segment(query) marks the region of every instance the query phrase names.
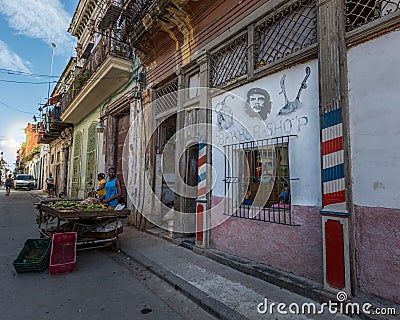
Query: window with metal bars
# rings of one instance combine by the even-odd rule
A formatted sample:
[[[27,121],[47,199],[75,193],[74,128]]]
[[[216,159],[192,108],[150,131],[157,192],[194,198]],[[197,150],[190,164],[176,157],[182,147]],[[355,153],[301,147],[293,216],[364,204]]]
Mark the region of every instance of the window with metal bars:
[[[346,31],[350,31],[367,24],[373,21],[392,13],[400,10],[400,0],[345,0],[346,29]]]
[[[161,88],[156,90],[155,113],[156,116],[167,112],[171,110],[175,110],[177,106],[178,81],[176,78],[175,80],[169,83]]]
[[[248,42],[248,37],[247,32],[232,40],[223,47],[210,55],[210,85],[214,88],[219,88],[233,81],[242,76],[247,74],[248,67],[247,63],[248,59],[248,52],[247,48]]]
[[[289,168],[289,140],[290,136],[283,136],[274,138],[241,143],[224,146],[225,158],[225,214],[240,218],[289,225],[293,225],[291,207],[290,181]]]
[[[255,69],[261,68],[279,60],[317,42],[317,8],[314,0],[301,0],[293,3],[289,6],[284,8],[262,20],[255,27],[254,64]]]

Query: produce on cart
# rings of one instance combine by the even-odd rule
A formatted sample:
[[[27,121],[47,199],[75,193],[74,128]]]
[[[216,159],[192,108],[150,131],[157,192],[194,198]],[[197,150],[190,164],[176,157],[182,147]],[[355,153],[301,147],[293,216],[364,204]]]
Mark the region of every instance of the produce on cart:
[[[110,246],[115,251],[119,250],[119,235],[123,230],[121,219],[125,217],[129,214],[129,210],[117,210],[111,209],[103,205],[95,198],[89,198],[82,201],[73,200],[51,201],[43,201],[37,204],[38,214],[36,220],[39,226],[39,231],[42,237],[51,237],[54,233],[63,232],[77,232],[77,249],[82,249],[103,246]]]

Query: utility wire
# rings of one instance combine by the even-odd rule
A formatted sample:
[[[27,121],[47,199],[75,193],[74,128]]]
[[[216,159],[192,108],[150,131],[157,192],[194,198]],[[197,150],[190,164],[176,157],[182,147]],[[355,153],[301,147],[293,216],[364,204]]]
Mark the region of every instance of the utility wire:
[[[13,109],[11,110],[17,111],[22,113],[31,114],[35,114],[35,113],[22,110],[19,109],[8,105],[0,101],[0,104],[6,107],[6,108]]]
[[[35,77],[44,77],[49,78],[50,76],[49,75],[30,73],[21,71],[6,69],[0,68],[0,73],[4,73],[10,75],[24,76]],[[53,77],[51,78],[59,78],[59,76],[55,75],[54,75],[50,77]]]
[[[22,81],[10,80],[0,79],[0,82],[14,83],[21,84],[48,84],[49,82],[50,81],[42,82]],[[100,79],[125,79],[128,77],[124,76],[120,76],[116,75],[117,76],[107,77],[94,77],[92,76],[85,80],[84,81],[86,83],[87,83]],[[67,84],[67,83],[60,81],[54,81],[56,80],[52,81],[49,83],[62,84]],[[76,77],[75,80],[79,81],[83,81]]]
[[[0,82],[12,83],[25,84],[46,84],[50,83],[48,81],[46,82],[38,82],[26,81],[22,81],[10,80],[0,79]],[[59,81],[51,81],[51,83],[56,83]]]

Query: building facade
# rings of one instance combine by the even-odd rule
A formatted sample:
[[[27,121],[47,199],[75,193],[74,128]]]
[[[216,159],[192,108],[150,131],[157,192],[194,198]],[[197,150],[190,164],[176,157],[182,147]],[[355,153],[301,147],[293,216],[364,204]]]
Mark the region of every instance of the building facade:
[[[392,107],[398,94],[392,86],[399,81],[388,69],[397,60],[399,13],[399,1],[386,1],[372,7],[360,1],[245,1],[241,2],[221,1],[149,1],[140,8],[131,1],[126,2],[126,30],[145,70],[146,80],[139,104],[143,112],[141,139],[147,142],[139,146],[143,152],[139,162],[146,171],[129,191],[145,217],[155,224],[170,228],[177,234],[196,234],[197,245],[215,248],[268,265],[276,269],[313,280],[326,290],[336,292],[341,289],[352,295],[362,292],[399,302],[398,283],[391,275],[399,268],[397,224],[393,218],[400,208],[392,173],[399,170],[396,153],[383,142],[386,135],[397,137],[390,124],[382,130],[381,125],[394,122]],[[388,58],[375,71],[367,67],[381,54]],[[141,206],[140,199],[146,199],[145,190],[152,190],[155,200],[149,197]],[[138,167],[130,167],[130,175],[138,175]],[[383,112],[377,112],[378,98]],[[383,260],[385,272],[379,271]],[[360,58],[360,51],[369,53]]]
[[[74,136],[73,141],[70,186],[70,195],[75,198],[83,198],[97,186],[97,174],[105,171],[107,166],[116,164],[115,155],[107,152],[114,143],[114,132],[105,134],[113,140],[104,140],[103,126],[110,127],[112,121],[120,121],[111,118],[105,123],[110,109],[108,105],[124,94],[128,87],[132,72],[132,49],[120,38],[120,27],[118,19],[121,9],[118,2],[111,1],[99,3],[99,1],[91,0],[87,1],[80,1],[72,20],[68,31],[78,40],[77,51],[77,62],[74,81],[71,89],[62,96],[61,120],[74,124]],[[103,148],[103,143],[107,144],[107,148]],[[99,130],[96,129],[100,123]],[[129,110],[129,103],[126,108]]]

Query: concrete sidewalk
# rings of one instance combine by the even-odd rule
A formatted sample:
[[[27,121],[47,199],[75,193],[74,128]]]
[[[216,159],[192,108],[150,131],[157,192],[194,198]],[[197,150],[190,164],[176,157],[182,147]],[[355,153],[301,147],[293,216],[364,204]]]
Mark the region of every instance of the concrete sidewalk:
[[[301,307],[304,304],[315,304],[316,310],[320,310],[320,305],[315,301],[234,269],[226,265],[217,262],[206,256],[217,252],[211,251],[207,253],[199,251],[198,254],[192,250],[189,242],[182,239],[171,242],[164,240],[162,231],[158,229],[148,232],[142,232],[131,226],[124,226],[124,231],[120,236],[122,253],[139,263],[186,295],[210,313],[221,319],[263,319],[267,318],[274,319],[349,319],[349,317],[339,314],[330,314],[327,309],[322,315],[303,314],[299,315],[278,313],[277,306],[273,310],[273,314],[268,313],[262,314],[257,311],[258,305],[268,299],[269,308],[274,303],[284,303],[288,306],[295,303]],[[287,306],[285,311],[289,311]]]

